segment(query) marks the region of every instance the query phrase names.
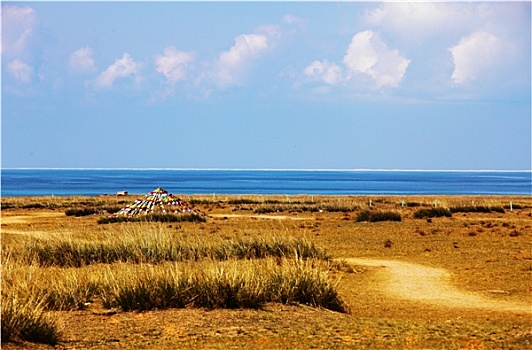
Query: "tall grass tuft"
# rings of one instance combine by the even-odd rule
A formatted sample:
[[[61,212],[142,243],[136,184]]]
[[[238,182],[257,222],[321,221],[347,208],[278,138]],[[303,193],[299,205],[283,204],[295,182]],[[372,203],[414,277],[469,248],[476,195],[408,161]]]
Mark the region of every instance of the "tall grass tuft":
[[[376,211],[372,210],[363,210],[356,217],[355,221],[359,222],[363,222],[365,221],[369,222],[390,221],[401,221],[401,216],[399,213],[392,211],[384,211],[380,210]]]
[[[309,241],[303,238],[259,238],[240,240],[231,240],[214,243],[204,240],[191,241],[187,240],[182,240],[180,236],[174,233],[162,230],[154,230],[147,232],[127,231],[118,235],[111,235],[101,240],[85,240],[59,236],[31,240],[13,254],[27,263],[34,263],[41,266],[77,267],[98,263],[128,262],[133,263],[160,263],[166,261],[178,261],[206,259],[218,260],[239,259],[257,259],[269,257],[292,257],[328,259],[328,255]]]
[[[33,297],[22,298],[2,293],[1,314],[1,343],[19,340],[55,345],[59,339],[59,331],[56,322],[44,312],[44,308],[42,306],[42,302]]]
[[[258,308],[268,302],[276,302],[288,304],[305,304],[346,313],[346,306],[339,297],[334,284],[330,282],[324,270],[316,266],[316,261],[305,261],[298,259],[267,259],[259,262],[250,261],[204,262],[192,265],[172,264],[157,267],[141,265],[130,268],[127,272],[123,269],[110,270],[109,282],[102,297],[105,307],[119,307],[124,310],[143,310],[190,307],[221,308]]]
[[[182,214],[178,215],[170,214],[151,214],[147,215],[141,215],[132,217],[120,216],[115,216],[103,217],[98,220],[98,224],[105,224],[125,222],[166,222],[164,223],[173,222],[204,222],[207,220],[203,216],[196,214]]]
[[[443,208],[429,208],[427,209],[420,209],[415,212],[414,211],[413,217],[417,219],[429,218],[440,217],[451,217],[452,215],[451,211],[449,209]]]
[[[93,215],[99,212],[99,210],[95,208],[70,208],[65,211],[65,215],[68,216],[74,216],[78,217],[85,216]]]
[[[59,338],[60,333],[54,319],[45,313],[45,309],[46,297],[41,293],[33,294],[34,288],[33,283],[27,279],[29,273],[34,276],[38,276],[37,269],[20,273],[19,266],[15,266],[9,257],[2,260],[1,306],[1,313],[0,317],[1,321],[1,342],[7,342],[20,340],[55,345]]]
[[[450,210],[451,213],[468,213],[472,212],[477,213],[489,213],[494,212],[503,213],[505,212],[503,207],[497,206],[457,206],[455,207],[451,207]]]

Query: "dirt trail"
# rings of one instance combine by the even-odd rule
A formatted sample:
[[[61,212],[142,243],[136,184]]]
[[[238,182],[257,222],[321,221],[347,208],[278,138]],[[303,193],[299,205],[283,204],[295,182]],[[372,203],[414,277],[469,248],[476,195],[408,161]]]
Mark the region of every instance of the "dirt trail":
[[[389,294],[400,298],[447,307],[460,308],[470,308],[483,309],[495,311],[505,311],[521,313],[532,313],[532,304],[511,302],[507,301],[490,299],[468,292],[462,291],[452,285],[450,281],[450,274],[444,269],[429,267],[422,265],[391,260],[382,260],[351,258],[341,259],[350,264],[362,266],[383,267],[377,272],[382,279],[381,290]]]

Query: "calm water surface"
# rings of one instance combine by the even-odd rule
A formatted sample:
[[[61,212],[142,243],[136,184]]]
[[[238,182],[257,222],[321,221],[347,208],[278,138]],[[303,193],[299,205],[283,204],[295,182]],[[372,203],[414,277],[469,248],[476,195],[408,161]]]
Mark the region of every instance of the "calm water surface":
[[[173,193],[192,194],[327,194],[334,195],[377,194],[509,194],[532,195],[532,172],[510,172],[484,171],[480,172],[426,171],[368,171],[344,170],[134,170],[40,169],[3,169],[1,173],[1,196],[56,195],[88,195],[113,194],[122,190],[137,194],[144,194],[160,186]]]

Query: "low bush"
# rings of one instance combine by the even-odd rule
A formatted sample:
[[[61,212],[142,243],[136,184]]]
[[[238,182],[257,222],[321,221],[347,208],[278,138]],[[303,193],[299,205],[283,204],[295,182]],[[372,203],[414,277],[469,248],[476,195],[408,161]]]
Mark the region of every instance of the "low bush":
[[[74,209],[67,209],[65,212],[66,216],[77,216],[75,217],[87,216],[96,214],[100,211],[99,210],[95,208],[78,208]]]
[[[456,207],[451,207],[450,209],[451,213],[468,213],[472,212],[481,213],[489,213],[494,212],[503,213],[505,212],[503,207],[497,206],[492,207],[488,206],[458,206]]]
[[[451,217],[452,215],[451,211],[449,209],[443,208],[428,208],[426,209],[420,209],[415,212],[414,211],[413,217],[417,219],[429,218],[440,217]]]
[[[362,222],[366,221],[368,222],[391,221],[401,221],[401,217],[400,213],[392,211],[370,210],[362,210],[357,216],[355,220],[357,222]]]
[[[106,224],[124,222],[185,222],[204,222],[206,221],[205,217],[197,214],[185,214],[181,215],[167,214],[149,214],[151,215],[133,216],[135,217],[117,216],[103,217],[98,220],[98,224]]]
[[[510,210],[511,209],[521,209],[530,208],[529,206],[525,206],[518,204],[512,204],[512,206],[508,205],[504,205],[503,208],[504,209]]]

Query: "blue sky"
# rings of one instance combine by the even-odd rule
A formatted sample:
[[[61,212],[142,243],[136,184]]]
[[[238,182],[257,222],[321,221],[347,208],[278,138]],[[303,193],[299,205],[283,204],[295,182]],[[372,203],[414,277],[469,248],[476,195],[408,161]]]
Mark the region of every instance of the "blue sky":
[[[283,168],[386,169],[531,170],[531,2],[443,3],[311,2],[2,2],[2,167],[131,168]]]

